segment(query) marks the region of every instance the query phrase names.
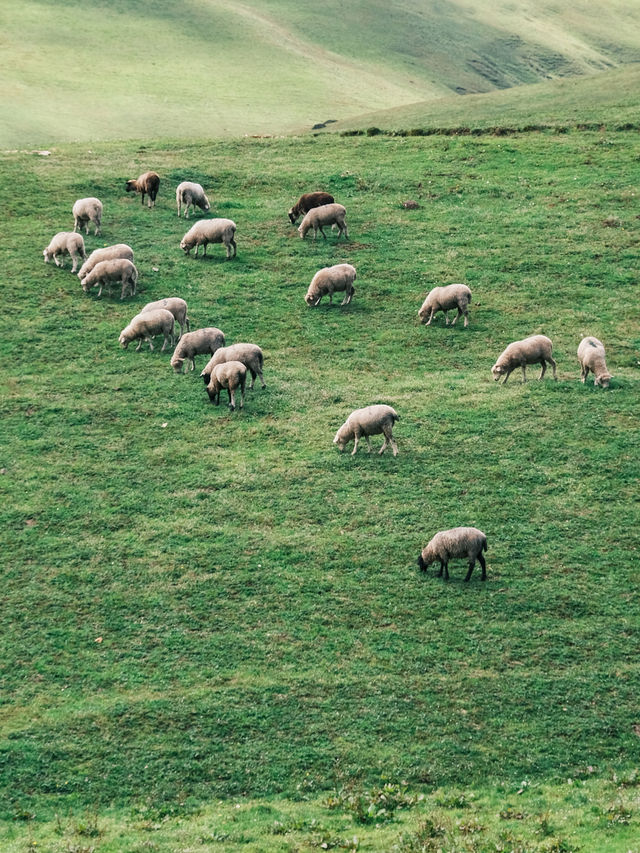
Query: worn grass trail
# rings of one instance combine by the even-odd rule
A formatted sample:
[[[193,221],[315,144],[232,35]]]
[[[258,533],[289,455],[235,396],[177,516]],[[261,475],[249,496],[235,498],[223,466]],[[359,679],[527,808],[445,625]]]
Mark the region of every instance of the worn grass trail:
[[[35,814],[38,821],[85,808],[147,811],[152,819],[185,814],[216,798],[289,796],[404,781],[415,791],[561,780],[589,772],[601,780],[638,764],[638,620],[633,597],[637,585],[639,320],[637,278],[639,145],[635,133],[574,134],[475,139],[321,139],[63,147],[48,156],[4,154],[0,203],[5,217],[2,407],[2,702],[0,781],[6,821]],[[242,413],[210,406],[198,374],[173,375],[167,353],[119,349],[118,333],[142,304],[169,294],[187,298],[192,326],[217,325],[231,342],[249,340],[264,347],[266,390],[249,392]],[[83,295],[76,276],[42,263],[42,249],[56,231],[70,228],[73,200],[94,193],[104,201],[103,237],[87,237],[87,249],[120,241],[132,244],[140,272],[139,294],[127,301]],[[217,214],[237,221],[238,258],[226,263],[219,245],[205,262],[183,257],[177,244],[188,226],[177,220],[173,194],[183,178],[202,182]],[[415,571],[417,552],[436,530],[462,524],[479,526],[489,536],[488,581],[463,584],[464,565],[452,563],[450,584]],[[349,411],[374,401],[396,407],[399,455],[338,454],[330,441]],[[552,337],[560,381],[493,383],[489,368],[507,342],[540,332]],[[351,241],[302,241],[285,216],[300,191],[325,188],[347,207]],[[432,285],[466,281],[473,291],[470,327],[418,326],[417,310]],[[307,309],[303,294],[318,267],[345,260],[359,273],[352,305]],[[584,333],[604,340],[613,381],[608,392],[581,384],[575,350]],[[124,192],[124,179],[154,167],[163,178],[156,209],[150,211]],[[418,198],[420,210],[402,210],[404,198]]]

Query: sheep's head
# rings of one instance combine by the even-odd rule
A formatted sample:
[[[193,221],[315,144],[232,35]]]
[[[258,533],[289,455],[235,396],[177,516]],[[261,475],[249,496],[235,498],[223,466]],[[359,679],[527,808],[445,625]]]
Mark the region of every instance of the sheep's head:
[[[119,342],[122,347],[122,348],[126,349],[128,346],[129,340],[130,339],[125,336],[125,331],[123,330],[119,337]]]
[[[608,388],[612,375],[606,372],[595,377],[594,382],[594,386],[600,385],[603,388]]]
[[[137,181],[135,180],[128,180],[126,183],[126,192],[128,193],[137,189]]]
[[[210,209],[210,204],[208,200],[205,195],[205,197],[203,202],[200,206],[201,208],[204,212],[208,212]]]
[[[305,300],[306,304],[310,307],[315,307],[320,301],[317,295],[310,293],[306,293]]]
[[[52,255],[47,248],[43,250],[44,262],[46,263],[50,262]]]
[[[418,313],[420,319],[422,324],[426,324],[427,319],[430,309],[424,307],[424,306],[422,307],[421,307]]]
[[[332,442],[337,445],[339,450],[342,452],[347,444],[348,440],[347,436],[344,433],[344,424],[337,432]]]
[[[299,233],[301,238],[304,239],[308,229],[304,227],[304,223],[300,223],[302,224],[297,229]]]
[[[170,363],[176,373],[181,373],[183,368],[183,364],[185,359],[182,357],[176,357],[174,353]]]
[[[291,224],[295,224],[297,217],[294,213],[293,208],[291,208],[288,212],[288,216],[290,220]]]
[[[498,381],[501,376],[506,373],[506,368],[504,365],[497,362],[491,369],[494,380]]]
[[[191,244],[187,243],[186,238],[183,238],[181,242],[180,243],[180,248],[184,250],[185,254],[189,254],[191,248],[192,248]]]
[[[84,277],[81,281],[82,290],[86,293],[91,289],[91,284],[89,283],[88,276]]]

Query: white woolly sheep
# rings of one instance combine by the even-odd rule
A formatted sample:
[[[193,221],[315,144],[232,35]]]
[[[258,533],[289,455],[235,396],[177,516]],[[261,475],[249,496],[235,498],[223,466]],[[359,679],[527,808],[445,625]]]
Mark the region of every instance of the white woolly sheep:
[[[164,341],[161,351],[165,350],[167,343],[173,345],[175,318],[170,311],[161,308],[137,314],[119,335],[119,342],[125,350],[130,342],[139,339],[139,343],[135,351],[140,351],[143,341],[148,341],[150,350],[154,349],[152,339],[155,335],[164,334]]]
[[[422,324],[430,325],[434,317],[439,311],[443,311],[446,325],[449,325],[448,311],[457,308],[457,313],[452,322],[453,326],[459,317],[464,315],[464,327],[468,327],[468,307],[471,301],[471,289],[466,285],[457,283],[445,286],[435,287],[430,291],[418,313],[421,319]]]
[[[235,392],[239,387],[241,392],[240,409],[244,404],[246,373],[246,368],[244,364],[239,361],[229,361],[213,366],[207,391],[211,402],[217,405],[219,404],[220,392],[223,388],[227,389],[229,397],[229,407],[232,412],[235,408]]]
[[[177,345],[171,360],[171,365],[177,373],[182,373],[185,360],[191,362],[191,371],[195,368],[194,355],[208,353],[212,355],[225,344],[225,338],[223,333],[220,329],[213,327],[207,327],[183,334]]]
[[[292,224],[295,224],[300,215],[304,215],[311,209],[321,206],[334,203],[334,197],[328,193],[320,191],[303,194],[287,213]]]
[[[444,573],[445,580],[449,580],[448,563],[451,558],[467,558],[469,565],[468,571],[464,581],[469,581],[477,559],[481,563],[482,573],[481,579],[486,581],[486,563],[481,551],[487,551],[487,539],[485,534],[480,530],[474,527],[458,527],[437,533],[423,549],[417,561],[421,571],[426,572],[429,565],[438,560],[440,564],[439,578]]]
[[[103,286],[107,284],[110,294],[111,290],[111,283],[116,281],[121,283],[121,301],[125,296],[128,287],[131,291],[131,295],[135,295],[138,273],[134,264],[129,260],[122,258],[113,259],[99,262],[81,281],[83,292],[88,293],[91,288],[99,286],[97,297],[101,296]]]
[[[260,347],[250,343],[238,343],[225,347],[221,347],[214,354],[200,375],[204,379],[205,386],[209,383],[211,371],[215,365],[231,361],[238,361],[244,364],[251,375],[251,383],[248,390],[253,390],[256,376],[259,376],[263,390],[266,386],[262,372],[264,356]]]
[[[355,291],[353,284],[356,278],[356,269],[348,263],[342,263],[319,270],[313,277],[305,297],[306,304],[312,307],[317,306],[324,295],[329,295],[329,302],[332,303],[332,297],[334,292],[346,291],[341,305],[349,304]]]
[[[333,441],[342,452],[349,441],[354,440],[354,447],[351,455],[356,455],[359,439],[364,435],[370,453],[371,449],[369,435],[384,434],[384,442],[379,452],[381,455],[389,444],[391,446],[394,457],[397,456],[398,449],[392,435],[393,422],[399,420],[399,416],[392,407],[382,404],[375,404],[352,412],[345,422],[336,433]]]
[[[162,308],[171,312],[180,327],[180,333],[178,340],[182,339],[183,333],[183,329],[185,324],[188,332],[190,329],[190,322],[187,313],[188,308],[186,301],[178,297],[170,297],[151,302],[147,304],[141,309],[140,313],[144,313],[151,310]]]
[[[102,202],[98,199],[94,197],[87,197],[76,201],[73,206],[72,211],[74,218],[74,232],[81,230],[84,225],[86,235],[89,233],[89,222],[94,223],[94,236],[100,233],[103,208]]]
[[[204,212],[210,211],[210,204],[202,186],[198,183],[184,181],[177,186],[176,193],[176,199],[179,218],[181,214],[181,208],[183,204],[185,205],[184,218],[189,218],[189,206],[197,206]]]
[[[236,243],[234,238],[236,226],[232,220],[220,218],[206,220],[198,220],[184,236],[179,247],[184,250],[187,255],[195,245],[196,249],[195,255],[197,258],[200,245],[204,247],[203,253],[205,257],[208,243],[221,243],[225,244],[227,260],[232,257],[230,249],[233,248],[233,256],[236,256]]]
[[[513,370],[520,366],[523,374],[523,382],[526,382],[526,365],[540,363],[542,367],[539,379],[542,379],[546,371],[546,363],[552,364],[553,378],[557,379],[555,360],[551,357],[552,349],[552,341],[544,335],[535,335],[523,340],[511,343],[501,354],[492,368],[493,380],[498,381],[501,375],[505,376],[503,384],[507,382],[509,376]]]
[[[346,209],[340,204],[333,203],[320,206],[309,210],[304,217],[298,229],[301,238],[304,239],[309,230],[313,229],[315,242],[318,230],[326,240],[326,236],[323,230],[323,226],[330,226],[337,225],[339,230],[338,239],[344,232],[345,239],[349,237],[347,226],[345,219],[346,213]]]
[[[582,339],[578,348],[577,354],[581,367],[581,380],[584,384],[590,370],[594,373],[594,387],[599,385],[604,388],[607,388],[612,377],[606,366],[605,357],[605,348],[601,341],[591,335]]]
[[[127,193],[134,191],[141,194],[141,203],[144,205],[145,194],[148,194],[148,207],[155,206],[155,202],[159,188],[160,182],[160,177],[155,171],[148,171],[135,179],[127,180],[125,189]]]
[[[134,253],[130,246],[121,243],[95,250],[88,257],[80,269],[77,274],[81,281],[99,262],[119,258],[126,259],[133,262],[134,258]]]
[[[44,260],[47,264],[52,258],[56,266],[63,268],[64,264],[63,256],[66,254],[70,255],[72,262],[72,267],[71,272],[75,274],[79,258],[86,259],[86,255],[84,241],[82,235],[75,232],[59,232],[52,239],[49,244],[43,251]]]

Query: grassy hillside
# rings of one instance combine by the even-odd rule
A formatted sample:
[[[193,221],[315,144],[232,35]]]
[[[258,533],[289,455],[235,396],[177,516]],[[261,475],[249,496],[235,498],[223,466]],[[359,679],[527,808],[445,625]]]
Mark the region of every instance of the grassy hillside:
[[[215,0],[157,0],[143,4],[126,0],[106,4],[92,0],[5,0],[0,7],[3,42],[3,87],[0,96],[0,147],[46,146],[63,141],[155,137],[212,137],[289,132],[330,119],[339,119],[459,93],[484,92],[522,84],[601,71],[640,59],[640,0],[617,0],[595,24],[591,3],[488,4],[479,0],[427,4],[415,1],[391,4],[378,0],[328,1],[319,6],[294,0],[251,0],[230,4]]]
[[[353,138],[58,147],[48,157],[19,153],[2,155],[5,237],[2,405],[4,439],[0,469],[3,575],[0,641],[3,707],[0,728],[3,851],[264,850],[352,849],[385,850],[630,850],[637,841],[638,728],[637,567],[640,316],[636,294],[638,144],[631,133],[606,132],[492,138]],[[167,353],[119,349],[118,333],[144,302],[173,293],[188,299],[193,327],[217,325],[231,342],[249,339],[265,348],[267,390],[249,392],[243,412],[210,405],[197,374],[173,375]],[[71,227],[71,203],[89,193],[104,200],[103,236],[86,238],[88,249],[123,240],[135,247],[140,293],[128,301],[83,295],[75,275],[42,262],[41,250],[54,232]],[[187,226],[176,218],[172,191],[186,177],[202,182],[213,201],[213,214],[237,221],[238,258],[227,263],[219,246],[207,261],[184,257],[177,245]],[[434,531],[460,524],[478,525],[489,535],[488,580],[462,583],[463,564],[451,564],[451,582],[415,571],[417,553]],[[383,401],[397,408],[399,455],[338,454],[331,437],[352,408]],[[507,342],[539,331],[553,338],[560,379],[495,385],[489,368]],[[285,216],[299,192],[321,186],[347,205],[351,241],[302,241]],[[417,310],[432,285],[465,280],[473,291],[470,328],[418,325]],[[358,267],[353,304],[306,308],[303,293],[316,269],[344,260]],[[584,333],[603,339],[614,378],[607,392],[580,383],[575,351]],[[122,177],[148,168],[163,176],[158,206],[150,211],[124,192]],[[401,209],[406,197],[420,200],[416,211]]]
[[[388,131],[428,129],[467,128],[471,129],[544,127],[557,128],[588,124],[601,124],[613,129],[628,124],[638,125],[640,121],[640,104],[638,98],[640,83],[640,66],[633,65],[586,77],[570,78],[482,94],[442,98],[355,117],[326,126],[328,131],[341,132],[357,129],[379,128]]]

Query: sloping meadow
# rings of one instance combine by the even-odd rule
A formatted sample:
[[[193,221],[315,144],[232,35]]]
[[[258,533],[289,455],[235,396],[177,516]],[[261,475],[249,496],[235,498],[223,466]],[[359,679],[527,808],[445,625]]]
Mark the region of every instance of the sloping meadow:
[[[3,306],[2,593],[0,652],[3,667],[2,778],[4,817],[82,807],[152,803],[166,815],[179,802],[328,790],[340,785],[402,780],[417,790],[495,780],[550,779],[631,766],[638,763],[637,551],[639,446],[638,137],[634,132],[494,137],[252,139],[223,143],[78,146],[2,155]],[[192,328],[217,325],[231,342],[250,341],[264,348],[266,390],[248,391],[243,411],[210,405],[198,372],[174,375],[167,352],[119,348],[118,333],[146,302],[174,294],[187,299]],[[43,263],[42,250],[56,231],[71,230],[74,199],[94,195],[104,201],[103,234],[86,237],[87,250],[122,241],[132,245],[140,276],[135,298],[84,295],[75,275]],[[175,215],[175,186],[184,179],[202,183],[212,203],[211,213],[237,222],[238,258],[225,262],[222,246],[210,246],[206,260],[183,256],[178,243],[189,225]],[[487,582],[453,560],[450,582],[416,570],[418,552],[436,531],[459,525],[479,526],[489,537]],[[399,455],[338,452],[331,439],[351,410],[378,401],[396,408]],[[350,239],[301,240],[285,213],[301,192],[326,188],[346,207]],[[559,381],[514,373],[505,387],[492,382],[491,366],[507,343],[538,332],[553,338]],[[473,292],[469,326],[419,325],[418,308],[433,285],[466,282]],[[305,288],[320,266],[352,262],[358,273],[353,303],[306,307]],[[586,333],[603,340],[613,381],[606,391],[580,384],[576,348]],[[163,179],[155,210],[124,192],[124,181],[151,168]]]

